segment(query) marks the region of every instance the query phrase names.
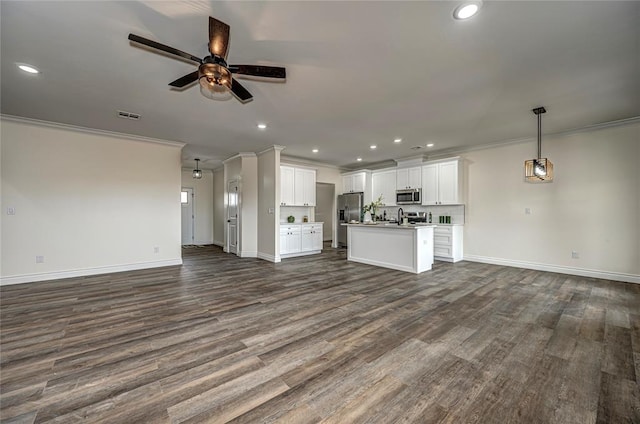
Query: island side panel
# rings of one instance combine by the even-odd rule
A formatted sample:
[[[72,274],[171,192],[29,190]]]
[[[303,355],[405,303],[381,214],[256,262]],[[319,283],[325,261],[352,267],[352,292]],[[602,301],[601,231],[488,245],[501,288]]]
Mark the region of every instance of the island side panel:
[[[348,226],[348,245],[347,260],[409,272],[417,273],[416,252],[416,230],[396,230],[381,228],[363,226]]]
[[[434,231],[433,227],[420,227],[417,231],[417,256],[416,260],[418,273],[424,272],[432,269],[434,258]]]

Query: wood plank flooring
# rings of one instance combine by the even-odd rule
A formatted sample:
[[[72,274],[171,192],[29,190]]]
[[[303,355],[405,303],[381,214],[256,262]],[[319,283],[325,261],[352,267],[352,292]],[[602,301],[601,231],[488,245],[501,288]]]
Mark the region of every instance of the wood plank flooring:
[[[2,423],[227,423],[640,423],[640,285],[465,262],[454,264],[437,262],[432,271],[416,275],[345,261],[345,250],[327,249],[320,255],[289,259],[277,264],[223,254],[217,247],[184,250],[184,266],[1,287],[0,416]]]

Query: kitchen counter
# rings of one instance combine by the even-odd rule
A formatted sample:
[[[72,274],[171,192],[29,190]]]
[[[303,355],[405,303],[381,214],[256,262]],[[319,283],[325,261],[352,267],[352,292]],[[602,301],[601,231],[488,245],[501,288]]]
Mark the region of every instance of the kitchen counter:
[[[347,260],[418,274],[430,270],[433,264],[434,240],[434,224],[414,224],[400,225],[385,222],[372,224],[340,224],[347,227]]]

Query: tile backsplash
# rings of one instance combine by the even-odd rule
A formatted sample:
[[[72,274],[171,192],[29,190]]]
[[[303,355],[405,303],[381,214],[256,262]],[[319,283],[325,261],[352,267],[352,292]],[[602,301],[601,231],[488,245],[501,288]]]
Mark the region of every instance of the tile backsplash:
[[[402,208],[404,213],[411,212],[424,212],[428,215],[430,211],[432,214],[432,222],[438,224],[440,215],[446,216],[447,215],[451,216],[451,224],[465,224],[465,205],[434,205],[430,206],[412,205],[403,205]],[[399,208],[397,205],[392,207],[382,207],[377,215],[383,215],[386,210],[388,219],[397,218]]]
[[[294,223],[302,223],[304,215],[308,217],[308,222],[314,222],[315,212],[314,207],[292,206],[280,206],[280,223],[287,223],[287,216],[294,216],[295,220]]]

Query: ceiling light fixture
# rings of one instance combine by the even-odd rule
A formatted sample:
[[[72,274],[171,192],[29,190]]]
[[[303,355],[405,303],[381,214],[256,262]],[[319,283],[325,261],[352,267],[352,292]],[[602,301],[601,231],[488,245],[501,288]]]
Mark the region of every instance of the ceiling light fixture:
[[[17,64],[18,68],[27,73],[33,74],[37,74],[41,72],[36,68],[30,65],[26,64]]]
[[[267,125],[263,123],[259,123],[257,126],[259,130],[260,129],[263,130],[267,128]]]
[[[213,100],[229,100],[232,96],[231,88],[232,80],[231,72],[227,68],[216,63],[203,63],[198,70],[198,75],[201,94],[206,97]]]
[[[203,175],[202,170],[200,170],[198,166],[200,159],[198,158],[195,159],[196,163],[196,169],[194,169],[192,174],[194,179],[201,179]]]
[[[429,148],[434,146],[434,143],[430,143],[425,146]]]
[[[402,139],[400,138],[396,138],[395,140],[394,138],[394,143],[401,143],[402,141]]]
[[[537,159],[526,160],[524,164],[525,170],[525,180],[528,182],[553,182],[553,165],[549,159],[541,157],[541,115],[547,111],[544,107],[538,107],[532,110],[537,116],[538,131],[537,136]]]
[[[320,151],[316,148],[314,148],[313,150],[312,148],[312,153],[317,153]]]
[[[378,147],[376,145],[372,145],[371,144],[370,149],[374,150]]]
[[[479,10],[482,4],[482,1],[476,1],[472,2],[467,2],[460,5],[454,10],[453,17],[458,20],[464,20],[470,18],[476,14]]]
[[[356,158],[356,161],[361,162],[363,159],[360,157]]]

